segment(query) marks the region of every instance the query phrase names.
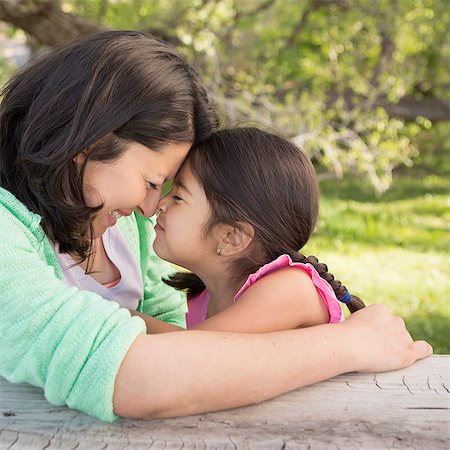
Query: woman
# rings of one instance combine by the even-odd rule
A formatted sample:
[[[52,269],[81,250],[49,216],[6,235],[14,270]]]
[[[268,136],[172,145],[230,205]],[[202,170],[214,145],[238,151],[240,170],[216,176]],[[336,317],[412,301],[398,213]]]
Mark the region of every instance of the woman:
[[[147,336],[144,320],[130,315],[131,308],[178,325],[182,323],[186,307],[182,298],[159,280],[169,271],[151,251],[153,220],[163,182],[175,175],[192,143],[205,139],[216,127],[216,115],[192,68],[172,49],[150,37],[137,32],[115,31],[97,34],[38,58],[10,81],[4,91],[0,112],[0,341],[0,374],[12,382],[25,382],[42,387],[49,402],[77,409],[110,422],[119,415],[135,417],[165,417],[228,408],[267,399],[283,392],[351,370],[380,371],[403,367],[431,353],[431,347],[423,342],[413,343],[401,320],[380,306],[370,307],[341,324],[265,335],[232,334],[200,331]]]

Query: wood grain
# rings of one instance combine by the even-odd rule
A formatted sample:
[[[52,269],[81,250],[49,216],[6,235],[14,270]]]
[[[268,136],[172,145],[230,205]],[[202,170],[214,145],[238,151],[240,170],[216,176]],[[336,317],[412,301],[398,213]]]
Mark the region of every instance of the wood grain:
[[[286,394],[275,399],[251,406],[225,411],[181,418],[149,421],[121,419],[112,424],[107,424],[68,408],[53,406],[46,401],[41,390],[27,385],[14,385],[0,377],[0,449],[184,449],[394,449],[450,449],[450,355],[431,356],[407,369],[381,374],[346,374],[324,382]]]

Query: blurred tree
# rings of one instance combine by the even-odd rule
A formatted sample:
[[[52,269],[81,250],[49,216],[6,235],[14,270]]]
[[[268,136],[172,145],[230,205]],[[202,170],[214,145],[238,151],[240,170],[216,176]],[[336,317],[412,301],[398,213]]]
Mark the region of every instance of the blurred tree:
[[[146,31],[179,47],[202,74],[226,122],[248,120],[261,122],[281,130],[308,151],[322,167],[340,176],[345,172],[363,172],[368,174],[377,191],[382,192],[389,186],[394,168],[400,164],[410,165],[419,152],[414,142],[437,121],[447,122],[450,118],[448,63],[450,54],[448,1],[444,0],[158,0],[151,1],[138,0],[0,0],[0,19],[26,31],[37,42],[48,45],[66,41],[101,28],[132,28]],[[428,142],[428,146],[440,146],[440,141]],[[442,140],[443,132],[435,134]]]
[[[62,11],[59,0],[0,0],[0,19],[11,24],[15,27],[19,28],[26,32],[38,45],[44,44],[49,46],[61,44],[92,33],[102,28],[99,25],[95,24],[76,15],[69,14]]]

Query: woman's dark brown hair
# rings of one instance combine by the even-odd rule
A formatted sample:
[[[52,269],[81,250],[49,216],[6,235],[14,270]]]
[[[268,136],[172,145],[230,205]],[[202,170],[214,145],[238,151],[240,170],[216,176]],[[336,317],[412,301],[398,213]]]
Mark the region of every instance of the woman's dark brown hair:
[[[224,223],[241,230],[240,223],[250,223],[254,229],[254,237],[248,249],[237,259],[233,261],[229,271],[240,281],[263,266],[283,254],[288,254],[294,262],[311,263],[323,278],[332,286],[338,299],[342,298],[348,290],[329,273],[326,265],[320,262],[313,256],[306,257],[298,252],[308,241],[314,229],[317,218],[319,193],[317,180],[314,168],[308,157],[302,151],[289,141],[276,135],[268,133],[256,128],[236,128],[221,130],[210,137],[207,141],[193,146],[186,161],[198,181],[204,190],[211,207],[211,218],[206,226],[205,233],[209,232],[216,224]],[[202,291],[206,287],[195,274],[179,273],[165,282],[179,289],[188,289],[188,298]],[[351,312],[361,309],[365,304],[355,295],[347,305]]]
[[[59,244],[60,252],[74,252],[84,259],[89,255],[92,218],[100,207],[87,208],[82,188],[84,169],[88,160],[112,161],[120,156],[128,141],[136,141],[156,151],[169,142],[198,142],[204,140],[216,129],[217,119],[214,108],[199,81],[197,74],[174,49],[148,35],[132,31],[112,31],[95,34],[59,49],[52,50],[31,62],[4,87],[0,111],[0,185],[11,192],[32,211],[42,216],[42,225],[50,240]],[[73,160],[83,151],[88,155],[81,170]]]

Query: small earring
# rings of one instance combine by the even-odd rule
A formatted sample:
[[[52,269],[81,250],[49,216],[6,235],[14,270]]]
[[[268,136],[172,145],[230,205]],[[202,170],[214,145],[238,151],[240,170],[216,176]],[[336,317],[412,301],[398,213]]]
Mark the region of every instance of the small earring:
[[[216,253],[216,254],[220,256],[221,254],[222,249],[221,248],[217,248]]]

